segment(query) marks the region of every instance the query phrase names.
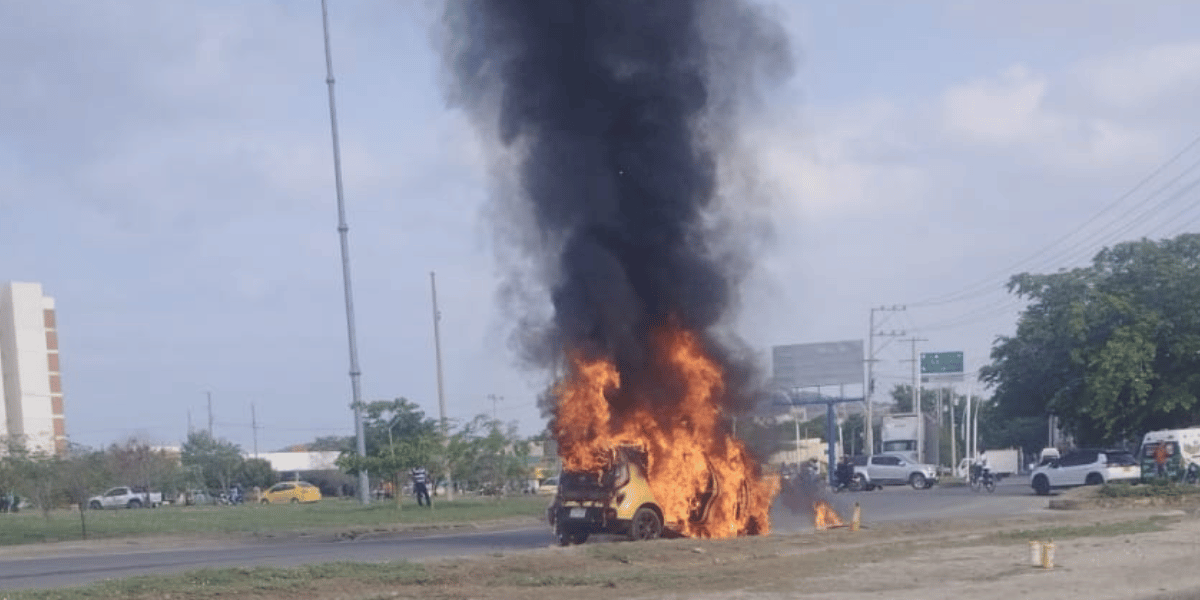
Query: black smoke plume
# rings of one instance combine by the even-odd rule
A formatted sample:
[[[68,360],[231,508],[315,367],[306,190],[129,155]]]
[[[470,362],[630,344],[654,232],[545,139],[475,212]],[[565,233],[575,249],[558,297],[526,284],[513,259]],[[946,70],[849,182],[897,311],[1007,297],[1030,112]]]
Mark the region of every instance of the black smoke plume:
[[[737,211],[738,201],[720,202],[722,154],[763,82],[776,81],[790,74],[790,51],[782,27],[763,9],[741,0],[448,0],[444,17],[450,101],[466,109],[494,153],[496,211],[504,243],[500,261],[512,269],[505,288],[509,301],[536,307],[531,290],[549,291],[553,314],[523,319],[517,333],[524,356],[547,366],[569,347],[612,357],[625,378],[645,370],[652,330],[670,323],[704,335],[710,350],[736,372],[737,363],[711,333],[736,304],[736,287],[751,259],[741,250],[750,244],[721,227],[720,209]]]

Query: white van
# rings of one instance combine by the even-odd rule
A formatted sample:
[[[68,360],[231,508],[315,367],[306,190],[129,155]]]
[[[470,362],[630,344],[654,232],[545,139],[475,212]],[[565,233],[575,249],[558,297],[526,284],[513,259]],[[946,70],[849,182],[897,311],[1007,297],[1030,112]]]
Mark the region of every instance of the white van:
[[[1187,428],[1155,431],[1145,434],[1138,456],[1143,481],[1162,477],[1176,481],[1185,480],[1191,483],[1196,483],[1200,470],[1200,428]],[[1160,446],[1164,447],[1166,452],[1166,461],[1162,466],[1161,473],[1155,457]]]

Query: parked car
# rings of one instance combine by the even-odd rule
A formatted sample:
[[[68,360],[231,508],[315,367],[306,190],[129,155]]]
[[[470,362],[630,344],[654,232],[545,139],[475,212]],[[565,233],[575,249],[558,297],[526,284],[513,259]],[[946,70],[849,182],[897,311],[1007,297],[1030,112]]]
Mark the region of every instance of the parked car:
[[[1034,469],[1030,477],[1030,484],[1036,494],[1047,495],[1051,490],[1086,485],[1096,485],[1124,481],[1135,481],[1140,478],[1141,472],[1137,461],[1131,452],[1119,450],[1077,449],[1068,452],[1060,457],[1050,459]]]
[[[320,501],[322,497],[320,490],[312,484],[304,481],[279,482],[261,494],[261,504],[296,503],[308,503]]]
[[[128,508],[157,507],[163,505],[163,498],[161,492],[148,492],[142,489],[128,486],[111,488],[99,496],[94,496],[89,499],[88,504],[89,509],[98,510],[108,508]]]
[[[937,469],[934,465],[912,462],[907,458],[898,454],[888,454],[884,453],[855,459],[855,475],[857,486],[864,490],[887,485],[909,485],[915,489],[928,489],[937,483],[938,479]]]

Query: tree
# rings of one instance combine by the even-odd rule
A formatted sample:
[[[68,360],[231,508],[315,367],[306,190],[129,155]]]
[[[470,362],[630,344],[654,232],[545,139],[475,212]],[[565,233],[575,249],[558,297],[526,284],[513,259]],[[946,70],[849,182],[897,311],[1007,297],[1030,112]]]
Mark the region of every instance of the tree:
[[[241,447],[223,439],[213,437],[206,430],[198,430],[189,433],[187,440],[181,447],[181,457],[183,465],[196,470],[204,486],[210,489],[228,490],[243,461]]]
[[[1145,431],[1200,423],[1200,314],[1200,234],[1185,234],[1169,240],[1127,242],[1100,251],[1089,266],[1051,274],[1019,274],[1010,279],[1009,291],[1029,301],[1018,322],[1015,336],[998,338],[992,350],[992,363],[982,371],[983,380],[995,386],[997,411],[1006,417],[1043,417],[1057,415],[1063,428],[1083,444],[1107,444],[1138,437]]]
[[[337,451],[339,452],[353,450],[355,447],[355,439],[351,436],[321,436],[306,445],[307,450],[312,452],[331,451]]]
[[[107,471],[118,481],[138,488],[147,494],[145,504],[150,505],[148,494],[155,489],[162,490],[169,489],[180,482],[181,472],[178,462],[164,450],[155,448],[147,443],[132,437],[122,443],[110,445],[105,455]]]
[[[58,476],[63,493],[70,502],[75,504],[79,512],[82,538],[87,540],[87,505],[90,497],[102,491],[112,475],[108,470],[110,462],[106,453],[78,445],[72,444],[68,448],[66,455],[60,463]]]
[[[531,478],[532,470],[528,463],[529,442],[519,438],[515,424],[503,429],[501,423],[485,415],[479,415],[459,428],[450,438],[447,451],[454,466],[453,476],[456,481],[466,487],[500,495],[507,489],[508,483]]]
[[[896,384],[890,393],[896,408],[896,412],[903,413],[913,413],[913,389],[911,384]],[[936,411],[939,389],[922,386],[920,390],[921,406],[924,412],[931,413]],[[943,400],[953,396],[952,388],[941,388]]]
[[[258,487],[265,490],[276,483],[279,478],[268,460],[256,458],[244,459],[234,476],[235,480],[247,487]]]
[[[402,397],[389,401],[376,401],[363,405],[364,440],[366,453],[364,457],[359,457],[356,451],[348,448],[343,450],[337,461],[338,466],[350,474],[357,474],[360,469],[388,476],[392,482],[398,506],[404,473],[413,467],[430,464],[439,457],[441,447],[437,424],[433,419],[427,418],[418,405]]]

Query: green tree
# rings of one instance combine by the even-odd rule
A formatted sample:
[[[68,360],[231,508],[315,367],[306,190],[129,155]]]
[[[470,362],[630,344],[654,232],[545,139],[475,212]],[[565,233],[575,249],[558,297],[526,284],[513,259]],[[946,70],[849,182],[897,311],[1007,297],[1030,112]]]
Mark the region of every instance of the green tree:
[[[343,450],[337,461],[338,466],[349,474],[357,474],[360,469],[387,477],[392,481],[398,507],[405,473],[413,467],[433,464],[441,454],[440,437],[436,421],[427,417],[417,405],[403,397],[388,401],[375,401],[363,405],[364,436],[366,455],[360,458],[356,451],[348,448]]]
[[[306,445],[307,450],[312,452],[329,451],[336,451],[340,452],[355,449],[355,439],[351,436],[321,436]]]
[[[1043,417],[1057,414],[1063,427],[1083,444],[1108,444],[1136,438],[1148,430],[1200,423],[1200,309],[1200,234],[1185,234],[1169,240],[1127,242],[1100,251],[1089,266],[1051,274],[1019,274],[1010,279],[1009,290],[1029,302],[1019,319],[1015,336],[999,338],[992,349],[992,363],[982,371],[983,380],[994,386],[997,412],[1006,417]]]
[[[486,415],[479,415],[471,421],[464,424],[450,437],[448,452],[455,467],[453,474],[455,481],[467,488],[501,496],[509,485],[532,477],[532,467],[528,464],[529,442],[519,438],[515,424],[506,428],[499,422]]]
[[[109,483],[130,485],[147,493],[146,505],[149,505],[148,493],[155,490],[167,492],[179,484],[182,472],[179,462],[164,450],[156,448],[145,442],[132,437],[119,444],[113,443],[104,454],[106,461],[106,470],[115,481]]]
[[[110,464],[109,457],[104,452],[73,444],[68,447],[64,458],[59,465],[58,479],[61,484],[62,492],[68,501],[76,505],[79,512],[82,538],[87,540],[87,506],[89,498],[103,491],[113,477],[108,469]]]
[[[273,469],[270,462],[264,459],[256,458],[244,459],[234,476],[234,480],[248,488],[258,487],[262,489],[267,489],[278,481],[278,475]]]
[[[895,411],[901,413],[909,413],[913,411],[913,390],[911,384],[895,384],[890,393],[896,408]],[[936,411],[939,389],[923,386],[920,389],[921,406],[925,413],[932,413]],[[952,388],[941,388],[943,399],[952,397],[953,393]]]
[[[221,438],[215,438],[204,430],[190,432],[181,449],[181,458],[183,466],[193,468],[198,474],[204,485],[210,489],[228,490],[243,461],[241,447]]]

